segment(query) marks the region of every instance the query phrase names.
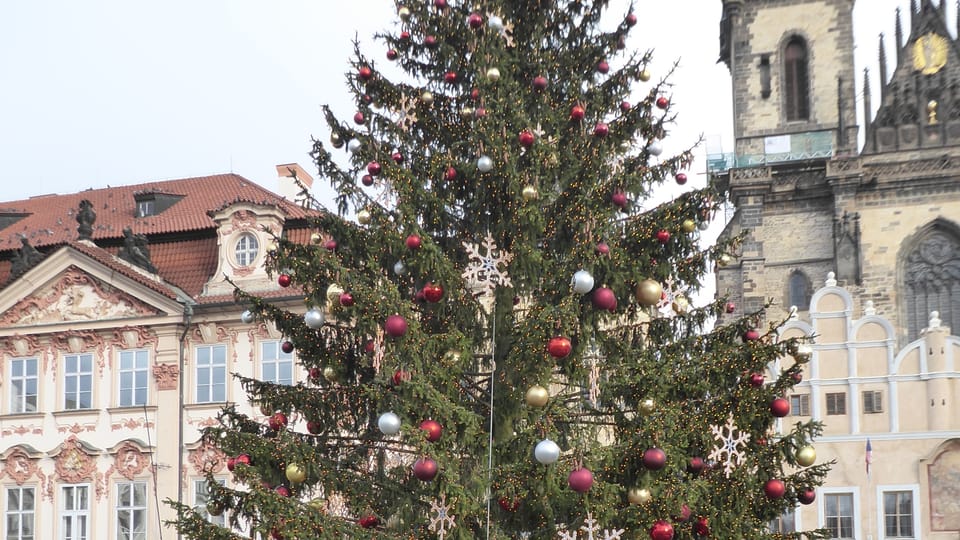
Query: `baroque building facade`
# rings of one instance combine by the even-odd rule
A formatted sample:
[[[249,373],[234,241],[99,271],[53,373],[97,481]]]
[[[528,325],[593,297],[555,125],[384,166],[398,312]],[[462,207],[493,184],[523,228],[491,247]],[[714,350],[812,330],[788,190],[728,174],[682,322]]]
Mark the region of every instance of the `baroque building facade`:
[[[37,197],[0,204],[0,500],[6,514],[0,536],[11,540],[108,538],[122,540],[157,540],[177,534],[163,523],[175,516],[166,499],[204,508],[207,471],[228,482],[227,457],[201,441],[200,434],[226,403],[235,402],[240,410],[262,418],[264,413],[251,407],[233,373],[294,384],[307,378],[281,346],[282,338],[271,325],[241,322],[244,307],[233,300],[234,285],[281,302],[297,293],[280,287],[262,265],[276,234],[301,243],[311,241],[311,211],[289,199],[277,195],[237,175],[227,174]],[[292,309],[304,303],[289,298]]]
[[[949,25],[942,2],[912,0],[905,18],[898,12],[891,48],[881,35],[879,61],[881,87],[874,93],[865,77],[863,98],[864,126],[857,126],[853,30],[853,0],[722,0],[721,59],[730,68],[733,91],[735,150],[731,155],[708,156],[710,170],[729,193],[736,209],[722,234],[745,236],[736,255],[717,269],[718,294],[730,296],[741,315],[773,302],[767,316],[770,323],[787,320],[780,335],[809,338],[814,351],[791,400],[791,415],[785,421],[813,418],[826,424],[817,446],[819,461],[836,460],[833,472],[812,503],[770,525],[781,531],[825,527],[834,538],[956,538],[960,531],[960,364],[960,342],[955,334],[960,322],[960,46],[952,33],[960,24]],[[865,140],[861,149],[856,141],[861,130]]]

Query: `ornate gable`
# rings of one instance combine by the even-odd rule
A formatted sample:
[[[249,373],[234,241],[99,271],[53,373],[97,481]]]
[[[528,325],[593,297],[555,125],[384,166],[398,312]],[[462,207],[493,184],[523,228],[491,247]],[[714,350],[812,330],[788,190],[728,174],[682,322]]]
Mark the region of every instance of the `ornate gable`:
[[[910,35],[904,40],[898,9],[894,49],[896,65],[888,83],[884,35],[880,39],[880,71],[881,87],[880,104],[873,120],[867,122],[866,139],[863,153],[868,154],[925,148],[937,148],[960,145],[960,43],[952,38],[947,26],[942,4],[938,7],[930,0],[920,0],[919,5],[911,1]],[[870,119],[871,103],[869,84],[865,82],[865,99],[866,117]]]
[[[0,315],[0,326],[21,326],[79,321],[113,320],[158,315],[160,311],[127,293],[99,280],[75,266],[70,266],[51,282],[27,296]]]

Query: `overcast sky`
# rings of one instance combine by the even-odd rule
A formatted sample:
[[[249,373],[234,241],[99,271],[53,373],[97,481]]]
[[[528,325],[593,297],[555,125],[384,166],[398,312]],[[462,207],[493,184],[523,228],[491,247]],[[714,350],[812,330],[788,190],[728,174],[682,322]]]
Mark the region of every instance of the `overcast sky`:
[[[275,164],[297,162],[313,172],[308,155],[311,135],[328,138],[319,105],[329,103],[345,119],[354,113],[343,80],[354,35],[359,37],[366,53],[383,64],[385,47],[372,39],[374,31],[393,28],[396,20],[393,0],[166,0],[162,2],[132,2],[128,0],[34,0],[0,3],[0,202],[51,193],[66,193],[115,185],[234,172],[276,190]],[[702,134],[731,150],[730,84],[726,67],[716,63],[721,0],[636,1],[640,22],[631,34],[630,48],[655,50],[654,76],[658,76],[676,59],[681,67],[672,80],[679,123],[664,143],[667,150],[684,148]],[[908,12],[909,0],[859,0],[855,13],[858,44],[858,74],[867,65],[876,73],[877,34],[884,31],[892,37],[895,6]],[[612,1],[619,14],[625,11],[626,2]]]

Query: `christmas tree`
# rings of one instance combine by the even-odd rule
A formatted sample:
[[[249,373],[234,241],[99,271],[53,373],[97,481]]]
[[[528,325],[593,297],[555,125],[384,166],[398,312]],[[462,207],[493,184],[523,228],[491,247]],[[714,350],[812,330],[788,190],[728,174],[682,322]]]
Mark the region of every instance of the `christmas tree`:
[[[829,466],[816,463],[811,441],[821,429],[815,424],[788,425],[786,392],[801,379],[806,344],[780,339],[760,312],[734,318],[735,307],[721,299],[697,309],[688,301],[712,265],[728,262],[737,241],[701,247],[697,235],[723,202],[723,194],[710,184],[697,190],[686,184],[692,152],[663,157],[661,144],[674,120],[668,76],[650,73],[650,54],[626,51],[625,40],[639,19],[635,12],[611,14],[604,0],[418,0],[398,7],[396,28],[379,36],[387,60],[373,61],[356,44],[348,79],[357,112],[346,122],[327,109],[330,142],[315,141],[313,153],[321,175],[336,189],[336,206],[318,217],[316,243],[305,245],[278,238],[268,268],[306,301],[293,311],[239,291],[253,318],[274,323],[311,377],[307,383],[287,386],[243,379],[251,400],[271,417],[266,425],[229,406],[203,436],[230,456],[234,482],[224,487],[211,478],[209,514],[224,513],[235,531],[207,522],[205,513],[181,506],[176,526],[187,538],[655,538],[756,538],[770,536],[768,524],[799,502],[810,503]],[[659,205],[646,204],[653,192],[678,194]]]

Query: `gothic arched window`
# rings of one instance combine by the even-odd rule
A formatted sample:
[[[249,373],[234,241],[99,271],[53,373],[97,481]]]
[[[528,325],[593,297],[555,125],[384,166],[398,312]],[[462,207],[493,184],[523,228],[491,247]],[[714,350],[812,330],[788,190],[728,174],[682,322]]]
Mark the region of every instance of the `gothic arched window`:
[[[943,325],[956,332],[960,323],[960,237],[955,231],[941,223],[934,223],[909,241],[910,248],[901,260],[903,281],[903,299],[905,307],[908,339],[912,341],[918,337],[922,329],[927,328],[931,311],[938,311]]]
[[[784,60],[783,64],[784,74],[783,79],[785,116],[787,121],[800,121],[809,120],[810,113],[809,88],[808,51],[807,45],[804,39],[798,36],[794,36],[785,44],[783,56]]]
[[[796,306],[798,310],[804,311],[809,309],[809,304],[811,296],[811,282],[801,270],[794,270],[789,277],[788,284],[787,307]]]

